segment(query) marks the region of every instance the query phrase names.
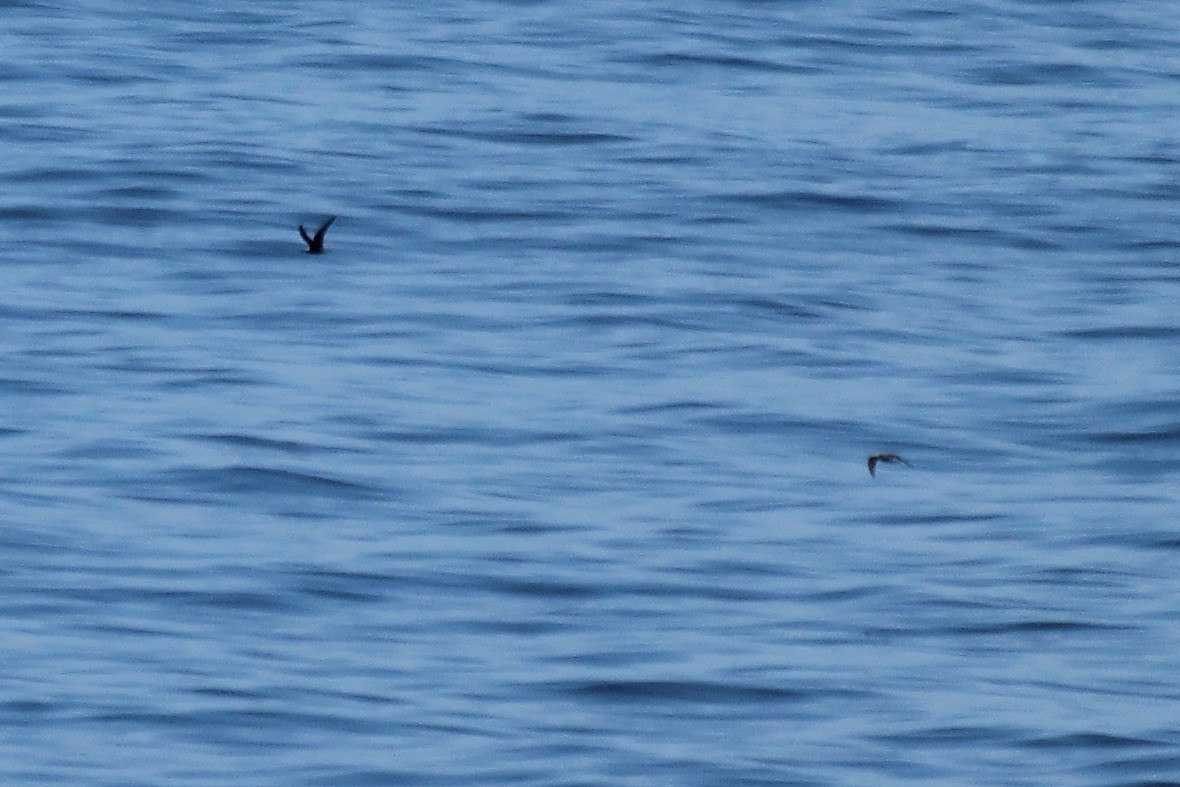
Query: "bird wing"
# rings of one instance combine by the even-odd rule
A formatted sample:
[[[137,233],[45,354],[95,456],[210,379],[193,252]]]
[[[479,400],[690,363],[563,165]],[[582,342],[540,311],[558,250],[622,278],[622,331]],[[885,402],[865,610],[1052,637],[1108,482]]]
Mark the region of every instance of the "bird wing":
[[[328,229],[336,219],[338,217],[332,216],[317,230],[314,237],[314,241],[319,244],[322,244],[325,235]]]
[[[302,225],[299,225],[298,228],[300,234],[305,243],[310,247],[312,246],[313,242],[312,238],[309,236]]]

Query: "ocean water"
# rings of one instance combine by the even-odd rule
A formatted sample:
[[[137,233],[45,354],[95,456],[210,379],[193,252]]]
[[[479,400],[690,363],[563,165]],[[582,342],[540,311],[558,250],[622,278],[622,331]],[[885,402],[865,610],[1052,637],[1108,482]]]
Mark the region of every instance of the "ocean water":
[[[522,1],[203,3],[11,0],[2,4],[0,259],[0,782],[8,784],[249,785],[1127,785],[1180,783],[1180,223],[1180,7],[1173,3],[826,1],[600,2]],[[294,227],[333,216],[325,255],[307,255]],[[867,455],[894,451],[910,462],[866,470]]]

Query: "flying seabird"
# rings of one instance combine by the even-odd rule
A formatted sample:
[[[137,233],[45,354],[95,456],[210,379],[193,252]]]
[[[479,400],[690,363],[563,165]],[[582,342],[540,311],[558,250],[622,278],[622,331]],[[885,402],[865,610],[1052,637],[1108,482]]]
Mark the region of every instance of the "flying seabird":
[[[324,239],[326,232],[337,217],[332,216],[320,226],[313,236],[309,236],[301,223],[298,227],[301,237],[308,246],[307,253],[318,254],[323,252]]]
[[[875,478],[875,470],[878,462],[891,463],[901,463],[911,467],[910,463],[898,455],[891,453],[882,453],[869,456],[867,460],[867,465],[871,476]]]

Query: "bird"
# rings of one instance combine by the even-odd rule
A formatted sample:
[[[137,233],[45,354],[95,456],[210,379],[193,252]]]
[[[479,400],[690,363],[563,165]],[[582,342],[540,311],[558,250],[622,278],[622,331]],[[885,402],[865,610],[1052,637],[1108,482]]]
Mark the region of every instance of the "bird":
[[[889,463],[901,463],[910,467],[910,463],[898,455],[893,453],[882,453],[878,454],[870,455],[867,460],[867,465],[871,476],[875,478],[876,465],[880,462]]]
[[[326,232],[337,217],[333,216],[325,221],[314,234],[314,236],[309,236],[302,224],[297,227],[303,240],[308,246],[307,253],[314,254],[318,254],[324,251],[323,245]]]

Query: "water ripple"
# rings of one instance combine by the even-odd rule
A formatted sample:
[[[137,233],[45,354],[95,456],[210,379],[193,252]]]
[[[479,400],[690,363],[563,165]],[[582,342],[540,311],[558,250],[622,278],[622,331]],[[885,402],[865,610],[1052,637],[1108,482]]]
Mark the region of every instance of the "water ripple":
[[[0,592],[5,623],[2,782],[73,784],[1076,784],[1178,783],[1176,571],[1180,423],[1177,301],[1176,9],[1169,3],[646,3],[499,2],[205,5],[7,2],[0,74],[5,162],[0,451]],[[307,255],[295,226],[337,215],[323,254]],[[869,475],[866,456],[895,451],[911,462]]]

